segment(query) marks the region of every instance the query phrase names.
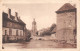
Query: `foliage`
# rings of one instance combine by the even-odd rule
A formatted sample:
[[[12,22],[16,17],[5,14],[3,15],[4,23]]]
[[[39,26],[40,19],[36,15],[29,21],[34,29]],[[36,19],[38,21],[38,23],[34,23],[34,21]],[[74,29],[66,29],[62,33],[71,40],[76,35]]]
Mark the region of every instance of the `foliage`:
[[[47,28],[44,30],[42,30],[44,31],[40,34],[44,36],[45,35],[50,35],[56,33],[56,24],[52,24],[51,27]]]

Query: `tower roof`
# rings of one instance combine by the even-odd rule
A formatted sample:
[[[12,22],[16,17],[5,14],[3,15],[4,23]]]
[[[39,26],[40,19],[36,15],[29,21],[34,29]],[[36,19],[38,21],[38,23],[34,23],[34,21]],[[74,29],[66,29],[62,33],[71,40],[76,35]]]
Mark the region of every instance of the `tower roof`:
[[[3,18],[4,20],[8,20],[14,22],[19,23],[25,25],[26,25],[22,20],[17,17],[18,22],[15,20],[14,21],[15,16],[11,15],[10,19],[8,18],[8,14],[4,12],[2,12]]]
[[[36,24],[35,18],[33,18],[33,22],[31,23]]]
[[[56,12],[60,12],[65,11],[76,9],[76,8],[69,3],[65,3],[67,4],[64,4],[61,8],[56,11]]]

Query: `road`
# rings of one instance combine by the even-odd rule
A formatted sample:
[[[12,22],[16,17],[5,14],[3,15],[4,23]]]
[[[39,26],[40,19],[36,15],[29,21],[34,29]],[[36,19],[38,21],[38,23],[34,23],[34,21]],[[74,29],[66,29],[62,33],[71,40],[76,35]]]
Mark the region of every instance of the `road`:
[[[27,49],[31,48],[29,49],[34,48],[63,48],[64,47],[65,48],[67,47],[70,48],[68,47],[72,48],[73,47],[74,49],[73,45],[67,44],[63,45],[65,44],[60,44],[53,41],[45,40],[47,41],[43,40],[45,41],[41,40],[36,40],[32,39],[30,42],[18,43],[4,43],[3,45],[4,49]]]
[[[51,48],[56,47],[56,44],[58,43],[53,43],[52,41],[48,41],[38,40],[33,40],[33,38],[30,42],[20,43],[7,43],[3,44],[3,47],[6,49],[10,48],[10,49],[14,48],[15,49],[20,49],[33,48]]]

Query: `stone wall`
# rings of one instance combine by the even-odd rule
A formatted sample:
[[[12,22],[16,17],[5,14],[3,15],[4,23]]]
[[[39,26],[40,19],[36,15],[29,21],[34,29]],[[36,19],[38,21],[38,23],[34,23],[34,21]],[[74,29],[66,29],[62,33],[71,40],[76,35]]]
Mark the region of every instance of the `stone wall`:
[[[75,27],[76,21],[75,19],[76,17],[75,18],[76,12],[63,12],[65,13],[61,13],[57,14],[57,29],[56,36],[58,40],[65,40],[69,43],[71,42],[69,41],[74,41],[74,33],[73,33],[76,26]]]

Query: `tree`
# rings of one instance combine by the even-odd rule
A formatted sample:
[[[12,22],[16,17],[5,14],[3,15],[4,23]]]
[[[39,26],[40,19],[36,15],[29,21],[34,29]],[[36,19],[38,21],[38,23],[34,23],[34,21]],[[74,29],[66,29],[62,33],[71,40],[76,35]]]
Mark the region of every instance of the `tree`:
[[[52,24],[51,27],[44,29],[43,28],[43,32],[40,34],[45,35],[50,35],[57,32],[55,31],[56,29],[56,24]]]
[[[55,27],[56,29],[56,24],[52,24],[51,28],[50,26],[50,31],[52,31]]]

